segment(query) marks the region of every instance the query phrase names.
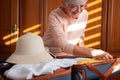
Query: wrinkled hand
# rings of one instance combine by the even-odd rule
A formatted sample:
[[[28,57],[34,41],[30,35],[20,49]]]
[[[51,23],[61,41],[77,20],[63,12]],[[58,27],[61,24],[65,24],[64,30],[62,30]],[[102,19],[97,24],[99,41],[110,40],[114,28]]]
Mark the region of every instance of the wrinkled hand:
[[[113,56],[109,54],[109,53],[99,49],[97,50],[92,50],[91,52],[93,56],[95,59],[106,60],[113,59]]]

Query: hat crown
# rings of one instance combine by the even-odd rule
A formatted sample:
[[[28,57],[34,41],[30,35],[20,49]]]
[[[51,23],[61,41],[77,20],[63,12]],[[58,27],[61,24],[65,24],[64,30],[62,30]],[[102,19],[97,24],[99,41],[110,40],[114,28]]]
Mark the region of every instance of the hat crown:
[[[16,46],[16,49],[14,53],[9,57],[8,58],[6,61],[10,63],[25,64],[34,64],[46,61],[52,60],[54,58],[49,54],[50,53],[46,51],[42,38],[40,36],[32,34],[33,33],[27,33],[23,35],[18,39]]]
[[[44,50],[45,52],[45,50],[42,38],[39,36],[35,35],[31,33],[28,33],[24,35],[19,38],[16,45],[16,49],[15,52],[21,54],[28,54],[26,55],[31,54],[35,53],[34,54],[42,53]]]

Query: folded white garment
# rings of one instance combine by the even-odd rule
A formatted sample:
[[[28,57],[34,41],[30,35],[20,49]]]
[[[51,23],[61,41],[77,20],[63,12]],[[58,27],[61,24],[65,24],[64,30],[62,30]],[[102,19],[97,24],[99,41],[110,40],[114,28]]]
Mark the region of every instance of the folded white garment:
[[[74,64],[76,64],[77,60],[78,59],[55,59],[47,62],[45,62],[38,64],[17,64],[10,68],[9,70],[5,71],[4,75],[8,78],[10,79],[17,80],[30,79],[34,77],[32,76],[39,76],[43,74],[46,74],[53,73],[53,71],[61,67],[64,68],[72,66]]]

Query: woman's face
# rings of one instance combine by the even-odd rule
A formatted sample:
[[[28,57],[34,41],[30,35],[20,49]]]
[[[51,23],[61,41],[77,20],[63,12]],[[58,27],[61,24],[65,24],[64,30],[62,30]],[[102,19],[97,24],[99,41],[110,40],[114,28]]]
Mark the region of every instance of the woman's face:
[[[74,3],[66,5],[66,7],[65,7],[68,15],[72,17],[73,18],[78,18],[79,14],[85,9],[85,5],[87,4],[80,4],[82,3],[72,4]]]

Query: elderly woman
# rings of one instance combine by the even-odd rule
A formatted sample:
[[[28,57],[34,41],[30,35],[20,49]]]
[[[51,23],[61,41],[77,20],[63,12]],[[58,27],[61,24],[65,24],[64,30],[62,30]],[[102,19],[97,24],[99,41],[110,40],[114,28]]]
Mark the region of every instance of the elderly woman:
[[[85,7],[87,0],[62,0],[63,5],[55,9],[50,13],[48,21],[48,28],[43,37],[43,39],[45,46],[49,48],[51,52],[55,54],[56,56],[70,54],[81,57],[93,57],[97,59],[111,59],[114,57],[108,53],[102,50],[94,49],[85,47],[83,39],[84,39],[84,33],[86,26],[86,25],[88,18],[88,14],[86,10],[85,11]]]

